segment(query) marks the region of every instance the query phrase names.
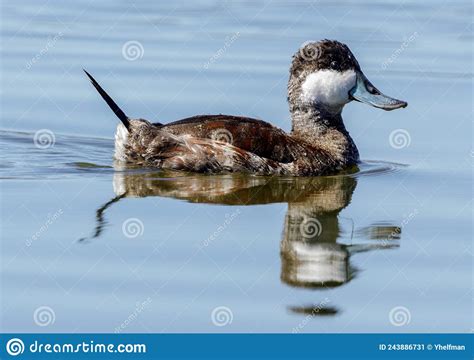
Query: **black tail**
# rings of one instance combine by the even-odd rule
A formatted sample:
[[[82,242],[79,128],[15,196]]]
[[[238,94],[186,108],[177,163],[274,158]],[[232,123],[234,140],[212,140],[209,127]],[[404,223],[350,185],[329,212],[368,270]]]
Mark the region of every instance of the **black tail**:
[[[126,115],[112,99],[105,91],[97,82],[87,71],[83,69],[83,70],[86,74],[96,89],[115,114],[121,121],[128,131],[129,127],[129,119]]]

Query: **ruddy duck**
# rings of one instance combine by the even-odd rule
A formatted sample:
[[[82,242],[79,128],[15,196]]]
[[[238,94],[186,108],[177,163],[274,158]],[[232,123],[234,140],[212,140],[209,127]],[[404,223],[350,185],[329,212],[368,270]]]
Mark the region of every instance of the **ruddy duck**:
[[[199,115],[167,124],[153,123],[143,119],[131,119],[124,113],[88,72],[84,70],[94,86],[121,121],[115,135],[115,158],[120,161],[165,169],[210,173],[240,172],[264,175],[314,176],[334,173],[357,164],[359,157],[357,148],[344,125],[341,113],[344,105],[354,100],[385,110],[391,110],[407,106],[406,102],[386,96],[376,89],[364,75],[355,57],[347,46],[337,41],[324,40],[317,42],[306,42],[293,57],[288,85],[288,99],[292,120],[292,130],[290,134],[264,121],[245,117],[225,115]]]

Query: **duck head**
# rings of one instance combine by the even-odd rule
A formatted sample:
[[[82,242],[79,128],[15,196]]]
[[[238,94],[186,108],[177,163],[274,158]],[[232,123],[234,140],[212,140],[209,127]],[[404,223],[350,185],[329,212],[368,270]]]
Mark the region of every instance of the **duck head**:
[[[337,41],[324,40],[317,42],[306,42],[293,57],[288,86],[288,98],[291,110],[310,108],[316,108],[335,114],[341,113],[343,106],[353,100],[359,101],[384,110],[391,110],[406,107],[406,102],[384,95],[369,81],[362,71],[354,55],[346,45]]]

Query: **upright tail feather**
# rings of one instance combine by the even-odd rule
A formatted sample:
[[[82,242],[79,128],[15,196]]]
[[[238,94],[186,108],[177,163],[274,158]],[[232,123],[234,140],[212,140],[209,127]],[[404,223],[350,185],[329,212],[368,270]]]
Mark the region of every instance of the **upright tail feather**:
[[[129,127],[130,123],[129,124],[129,119],[126,115],[112,99],[105,91],[97,82],[87,71],[83,69],[83,70],[86,74],[90,80],[91,82],[99,93],[115,114],[121,121],[128,131]]]

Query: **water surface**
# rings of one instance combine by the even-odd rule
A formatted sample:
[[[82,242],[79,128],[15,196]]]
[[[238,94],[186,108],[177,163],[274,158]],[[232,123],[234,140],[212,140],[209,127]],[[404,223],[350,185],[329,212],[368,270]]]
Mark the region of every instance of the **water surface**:
[[[288,3],[277,1],[248,2],[152,3],[79,1],[69,4],[53,0],[42,2],[25,1],[2,4],[2,93],[0,173],[2,196],[1,257],[1,331],[23,332],[419,332],[466,332],[472,329],[472,7],[469,2],[423,4],[410,1],[391,3],[302,2]],[[306,39],[335,38],[350,45],[367,77],[386,94],[409,101],[408,109],[387,112],[350,103],[342,114],[364,160],[358,168],[336,176],[298,179],[232,175],[210,176],[128,168],[113,163],[113,134],[117,121],[86,80],[81,69],[86,68],[97,78],[129,115],[165,122],[197,114],[224,113],[262,118],[288,131],[291,127],[285,98],[290,57]],[[127,59],[122,50],[127,41],[138,41],[144,49],[136,60]],[[43,305],[51,319],[41,322],[33,315]]]

